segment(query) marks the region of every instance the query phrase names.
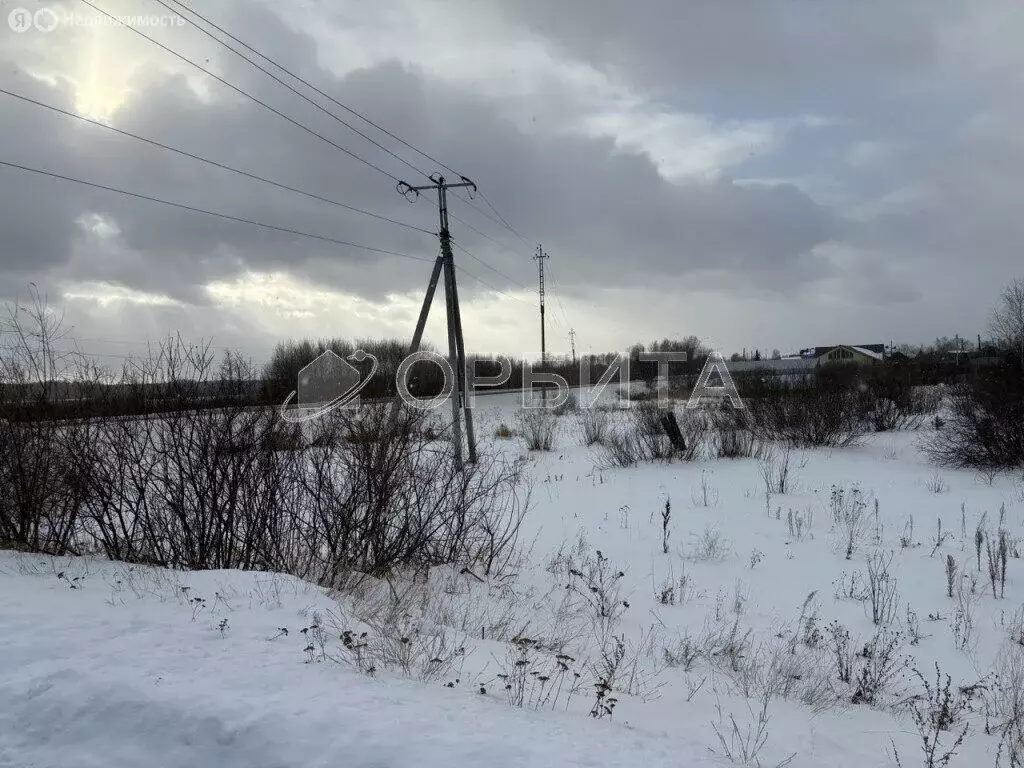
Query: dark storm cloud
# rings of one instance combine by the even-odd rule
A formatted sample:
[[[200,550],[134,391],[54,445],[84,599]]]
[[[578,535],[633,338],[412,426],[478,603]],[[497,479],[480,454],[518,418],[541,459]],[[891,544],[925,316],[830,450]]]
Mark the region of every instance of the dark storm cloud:
[[[907,82],[931,78],[942,65],[940,31],[959,22],[970,6],[960,0],[904,0],[900,2],[793,0],[646,0],[640,4],[583,0],[488,0],[511,20],[526,26],[598,68],[622,71],[636,81],[685,98],[692,109],[695,101],[719,107],[714,111],[729,115],[778,114],[794,107],[805,110],[812,101],[817,108],[835,107],[869,95],[876,104]],[[884,93],[869,93],[862,85],[869,80],[889,83]]]
[[[706,178],[665,179],[646,153],[546,121],[551,105],[578,95],[540,86],[531,98],[539,116],[528,130],[512,120],[483,77],[474,91],[397,61],[379,62],[337,78],[320,65],[327,53],[312,38],[283,23],[276,5],[217,5],[209,14],[292,69],[477,181],[483,192],[528,241],[522,242],[454,197],[452,231],[457,242],[513,278],[511,282],[457,250],[457,260],[468,270],[500,288],[534,285],[533,239],[543,240],[565,292],[585,302],[598,285],[676,292],[703,285],[740,296],[754,290],[790,301],[816,294],[820,286],[866,306],[921,304],[921,327],[936,318],[927,296],[970,293],[956,322],[975,323],[997,284],[1019,268],[1021,152],[1019,62],[1012,31],[1022,26],[1011,5],[914,0],[899,3],[726,0],[646,0],[641,4],[486,0],[492,15],[658,100],[659,106],[708,117],[711,128],[726,120],[787,121],[814,114],[832,122],[801,124],[767,151]],[[210,300],[203,286],[253,270],[279,270],[372,299],[422,286],[430,264],[355,251],[0,169],[0,290],[7,296],[26,280],[107,281],[200,306]],[[112,116],[112,124],[264,176],[431,230],[436,229],[436,210],[428,195],[411,205],[393,191],[395,183],[211,80],[157,67],[152,60],[134,77],[132,95]],[[436,239],[282,192],[0,96],[4,141],[2,158],[225,213],[432,259]],[[423,183],[417,171],[390,157],[186,26],[161,37],[230,80],[401,179]],[[18,43],[0,51],[0,85],[73,110],[75,88],[59,79],[40,79],[57,37]],[[794,184],[735,182],[755,177],[812,179],[834,191],[833,200],[813,197]],[[337,113],[429,173],[440,169],[346,113]],[[106,239],[77,223],[97,214],[118,232]],[[502,247],[471,230],[459,218],[501,241]],[[462,280],[466,296],[482,287]]]
[[[354,104],[475,179],[502,211],[526,232],[548,233],[547,247],[557,250],[566,279],[577,288],[605,283],[638,284],[711,267],[743,270],[749,277],[787,270],[836,230],[831,215],[793,188],[745,189],[725,181],[672,185],[659,176],[647,158],[616,152],[610,140],[525,134],[496,113],[490,104],[393,64],[356,72],[341,81],[316,67],[311,41],[287,30],[273,15],[245,15],[249,36],[343,102]],[[368,295],[418,287],[428,266],[306,240],[5,170],[0,176],[4,197],[18,201],[0,212],[0,227],[18,227],[6,270],[44,270],[67,260],[76,232],[75,219],[95,213],[118,227],[117,248],[90,237],[91,258],[75,265],[75,279],[108,280],[192,302],[203,301],[201,286],[213,279],[231,277],[246,269],[285,269]],[[427,258],[435,255],[437,240],[260,185],[4,97],[4,123],[13,129],[6,149],[32,165],[198,207]],[[209,101],[199,97],[181,74],[149,79],[112,118],[116,126],[318,194],[433,230],[435,211],[426,195],[412,206],[394,192],[394,182],[214,82]],[[425,179],[227,53],[210,49],[229,80],[397,176],[421,184]],[[529,279],[528,249],[505,232],[497,235],[519,251],[511,254],[456,222],[452,229],[460,244],[498,264],[515,279]],[[43,101],[70,108],[67,88],[49,87],[18,71],[2,82]],[[509,282],[466,258],[465,266],[489,282],[508,287]],[[436,170],[431,162],[391,143],[424,171]],[[455,198],[452,212],[468,220],[476,214]],[[494,226],[476,217],[477,228]]]

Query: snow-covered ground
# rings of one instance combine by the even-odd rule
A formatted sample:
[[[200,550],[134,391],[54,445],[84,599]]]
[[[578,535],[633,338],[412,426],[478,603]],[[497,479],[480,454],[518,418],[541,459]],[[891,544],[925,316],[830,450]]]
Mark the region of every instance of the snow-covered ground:
[[[914,667],[934,684],[936,661],[957,687],[980,683],[987,689],[962,696],[966,709],[940,740],[950,747],[965,725],[971,729],[949,765],[994,765],[999,738],[985,733],[985,699],[997,699],[993,671],[1024,655],[1014,626],[1024,621],[1024,565],[1010,555],[1004,597],[993,598],[983,551],[979,570],[974,534],[981,519],[993,542],[1001,523],[1015,553],[1024,535],[1024,485],[1011,474],[989,478],[930,467],[914,446],[917,433],[873,434],[858,448],[794,451],[788,492],[766,497],[760,464],[754,458],[645,465],[629,469],[595,469],[596,452],[581,445],[573,416],[563,416],[553,452],[529,454],[519,441],[492,438],[499,423],[515,427],[515,395],[478,400],[478,434],[513,457],[522,456],[533,482],[533,504],[523,531],[524,560],[512,576],[488,584],[469,574],[437,569],[426,583],[365,584],[342,597],[282,575],[226,571],[168,572],[103,561],[0,552],[0,765],[24,768],[106,766],[260,767],[265,766],[700,766],[741,764],[742,741],[754,741],[764,687],[771,687],[763,742],[747,764],[807,766],[894,766],[893,744],[904,767],[922,765],[921,740],[905,702],[923,689]],[[893,675],[872,703],[853,703],[856,684],[840,681],[835,671],[835,633],[846,629],[856,674],[870,662],[856,654],[877,635],[869,601],[849,596],[865,590],[870,556],[877,567],[890,557],[888,582],[897,592],[882,637],[895,643]],[[611,716],[592,718],[602,650],[620,649]],[[833,488],[842,488],[847,507],[856,493],[867,510],[849,559],[844,528],[833,523]],[[956,567],[952,599],[945,576],[949,555]],[[384,625],[403,628],[389,640],[379,633]]]

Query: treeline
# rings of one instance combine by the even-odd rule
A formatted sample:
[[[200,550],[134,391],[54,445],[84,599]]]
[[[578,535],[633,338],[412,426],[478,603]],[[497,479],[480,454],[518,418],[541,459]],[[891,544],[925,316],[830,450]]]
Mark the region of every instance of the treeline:
[[[271,402],[281,402],[294,390],[302,369],[328,350],[347,359],[359,349],[376,357],[379,367],[372,381],[362,390],[361,395],[368,398],[392,396],[396,393],[396,376],[400,362],[408,355],[409,342],[399,339],[353,339],[335,338],[286,340],[277,344],[263,370],[263,378]],[[505,383],[487,390],[519,390],[525,386],[524,369],[561,375],[570,386],[596,383],[621,356],[621,351],[585,355],[575,360],[566,356],[549,356],[546,361],[503,355],[511,364],[510,376]],[[665,339],[648,344],[633,344],[626,352],[630,361],[629,372],[631,380],[653,382],[659,371],[657,361],[640,360],[643,354],[661,352],[686,352],[686,363],[674,363],[670,369],[673,375],[697,375],[702,368],[708,352],[695,335],[679,340]],[[409,389],[416,397],[431,397],[442,391],[444,375],[438,366],[428,362],[418,362],[409,371]],[[469,354],[468,362],[477,377],[497,377],[502,370],[497,355]],[[348,361],[365,375],[371,370],[369,361]],[[422,345],[423,350],[442,354],[434,347]],[[620,375],[617,371],[612,378],[617,382]]]

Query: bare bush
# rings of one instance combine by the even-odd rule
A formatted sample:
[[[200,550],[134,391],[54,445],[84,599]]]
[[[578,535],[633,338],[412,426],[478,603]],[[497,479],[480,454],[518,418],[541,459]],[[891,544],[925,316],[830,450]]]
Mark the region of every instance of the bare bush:
[[[701,534],[692,534],[694,542],[689,554],[690,559],[701,561],[719,561],[725,559],[732,551],[732,544],[721,532],[719,528],[707,525]]]
[[[565,400],[553,407],[552,411],[557,416],[564,416],[569,414],[578,412],[580,408],[578,397],[571,391],[566,394]]]
[[[754,436],[762,440],[780,442],[796,447],[830,446],[835,447],[851,446],[860,442],[867,428],[859,414],[856,387],[841,377],[822,371],[814,384],[784,385],[772,385],[744,400],[751,411]]]
[[[792,485],[794,481],[793,472],[796,466],[791,446],[785,445],[781,449],[769,448],[763,451],[758,460],[758,466],[765,484],[766,492],[773,494],[785,494],[793,490]]]
[[[57,401],[79,402],[94,381],[91,372],[80,355],[63,351],[58,345],[66,335],[62,316],[50,307],[46,298],[31,285],[28,302],[16,302],[0,322],[0,331],[9,342],[0,357],[0,534],[0,543],[30,551],[62,554],[80,551],[78,511],[85,491],[72,447],[86,448],[93,436],[88,423],[77,419],[66,422],[56,421]]]
[[[594,406],[578,410],[576,416],[581,432],[584,445],[589,446],[597,444],[603,444],[608,433],[610,418],[609,414],[606,410]]]
[[[730,713],[727,722],[722,712],[721,705],[717,706],[718,720],[710,723],[718,739],[719,749],[710,751],[718,754],[733,765],[740,766],[758,767],[762,765],[760,755],[768,740],[768,726],[770,719],[768,711],[771,695],[765,694],[760,697],[760,707],[756,712],[747,704],[752,721],[741,728],[736,720],[734,714]],[[795,752],[788,757],[775,764],[775,768],[783,768],[791,763],[796,757]]]
[[[629,409],[627,422],[618,429],[610,431],[602,446],[602,466],[630,467],[640,462],[677,460],[689,461],[698,457],[702,451],[708,426],[702,414],[686,411],[682,418],[674,417],[681,433],[682,442],[673,441],[667,430],[666,420],[671,412],[660,408],[653,402],[641,401]]]
[[[942,429],[926,434],[920,442],[921,448],[931,460],[941,465],[979,469],[993,468],[998,469],[1024,466],[1024,382],[1019,371],[1007,368],[974,375],[965,383],[955,385],[950,393],[948,418]]]
[[[453,674],[454,669],[464,658],[466,651],[464,646],[453,641],[448,632],[432,628],[428,630],[409,615],[395,616],[389,614],[382,620],[371,615],[364,618],[370,625],[368,630],[359,631],[345,628],[336,622],[334,629],[340,631],[341,659],[363,673],[371,676],[379,672],[390,671],[425,682],[435,682]]]
[[[712,454],[720,458],[757,458],[761,455],[762,447],[754,436],[749,412],[745,409],[741,410],[735,409],[725,403],[719,408],[708,411],[710,433],[709,442]]]
[[[194,569],[235,568],[284,571],[334,587],[350,573],[379,574],[453,563],[485,573],[499,573],[518,560],[518,530],[530,498],[520,467],[481,450],[476,463],[461,469],[449,441],[436,441],[423,426],[423,414],[391,410],[385,404],[331,412],[299,429],[270,409],[252,406],[247,396],[254,371],[243,361],[228,355],[218,366],[208,348],[171,339],[145,358],[129,363],[119,379],[91,385],[100,393],[87,402],[101,414],[79,419],[44,420],[37,405],[25,421],[0,421],[0,431],[16,437],[0,454],[0,477],[9,493],[0,496],[0,536],[20,539],[25,548],[47,551],[98,548],[112,559]],[[28,515],[13,488],[30,487],[35,511]],[[140,416],[111,415],[127,403],[144,411]],[[36,467],[35,479],[26,482],[26,469]],[[20,390],[39,394],[38,386]]]
[[[901,656],[903,635],[884,627],[878,629],[872,639],[860,646],[852,642],[849,632],[835,621],[827,629],[834,673],[838,681],[848,686],[850,701],[855,704],[873,705],[879,702],[881,696],[891,690],[893,685],[900,679],[907,660]]]
[[[707,508],[716,505],[719,499],[719,493],[717,489],[710,484],[707,470],[701,470],[701,479],[699,487],[692,489],[691,494],[691,500],[694,505]]]
[[[516,416],[519,432],[529,450],[538,450],[549,451],[553,449],[555,436],[558,429],[558,423],[552,411],[542,407],[521,408]]]
[[[940,768],[947,766],[963,742],[970,727],[965,723],[961,729],[958,724],[969,703],[961,690],[953,690],[951,677],[947,674],[943,683],[941,671],[936,662],[936,676],[934,685],[915,668],[914,673],[923,686],[923,692],[912,697],[907,705],[921,741],[924,768]],[[954,728],[960,732],[952,734],[952,742],[947,748],[940,745],[941,734]],[[903,766],[898,754],[893,746],[894,755],[897,765]]]
[[[890,570],[893,554],[873,553],[867,557],[867,596],[873,625],[886,626],[892,624],[897,619],[899,598],[896,579],[891,575]]]
[[[1019,768],[1024,765],[1024,649],[1011,646],[1003,649],[997,657],[993,667],[993,677],[986,700],[986,712],[990,730],[1000,736],[999,756],[1007,759],[1010,768]]]
[[[503,688],[506,700],[511,706],[532,709],[548,708],[555,709],[562,701],[567,708],[572,696],[579,692],[581,675],[574,667],[576,659],[564,653],[551,654],[543,650],[540,642],[524,636],[520,636],[512,639],[502,667],[503,671],[496,676],[499,684]],[[486,685],[480,691],[486,692]]]
[[[567,589],[575,595],[588,608],[593,631],[599,647],[605,648],[629,605],[621,593],[621,581],[625,573],[612,566],[600,550],[595,550],[593,555],[587,553],[568,566],[568,573],[570,580]]]
[[[840,545],[844,552],[846,559],[851,559],[853,554],[859,547],[862,540],[867,533],[870,523],[867,513],[868,503],[858,486],[848,488],[833,485],[830,496],[830,504],[833,528],[838,534]]]

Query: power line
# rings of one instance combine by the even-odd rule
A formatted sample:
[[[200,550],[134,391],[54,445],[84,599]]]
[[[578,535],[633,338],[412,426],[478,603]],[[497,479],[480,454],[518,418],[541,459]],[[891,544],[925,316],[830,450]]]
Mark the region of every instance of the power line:
[[[170,0],[174,4],[269,63],[316,93],[361,119],[392,138],[440,166],[462,177],[449,166],[414,146],[323,91],[231,33],[205,16],[179,0]],[[190,19],[189,20],[194,27],[309,103],[374,145],[425,177],[430,178],[427,173],[362,132],[269,71]],[[493,222],[508,229],[525,243],[530,244],[501,215],[485,196],[480,195],[498,218],[493,217],[454,190],[452,194]],[[453,214],[452,217],[479,235],[502,247],[508,247]],[[173,13],[176,9],[163,0],[155,1]],[[494,270],[488,263],[478,259],[485,266]]]
[[[436,234],[428,230],[368,211],[278,182],[160,142],[74,113],[46,103],[0,88],[0,93],[104,129],[230,172],[300,195],[405,228],[431,235]]]
[[[567,326],[571,325],[568,318],[561,301],[560,296],[563,292],[560,284],[555,275],[551,272],[550,276],[552,281],[555,285],[557,291],[555,295],[556,301]],[[550,273],[550,266],[549,271]]]
[[[396,141],[451,172],[463,176],[452,168],[330,95],[260,51],[180,0],[170,0],[173,5],[185,11],[257,56],[327,100],[359,118]],[[190,19],[188,19],[194,27],[309,103],[391,156],[422,175],[429,178],[427,173],[362,132],[269,71]],[[481,197],[497,218],[489,214],[470,200],[463,197],[453,190],[452,194],[492,222],[509,230],[527,246],[531,244],[513,227],[482,192]],[[501,243],[453,214],[452,217],[481,236],[503,247]],[[173,13],[176,9],[163,0],[155,1]],[[494,269],[488,263],[481,261],[487,268]]]
[[[183,8],[232,40],[271,64],[281,71],[332,103],[362,120],[369,125],[439,166],[460,177],[464,175],[370,119],[358,111],[326,93],[305,79],[285,67],[275,60],[221,27],[180,0],[171,0],[175,5]],[[162,0],[156,0],[162,4]]]
[[[529,290],[523,283],[511,277],[482,259],[476,256],[466,249],[460,244],[453,240],[455,246],[493,272],[524,289]],[[469,228],[481,234],[471,226],[465,225]],[[492,240],[499,246],[502,244]]]
[[[428,174],[407,160],[359,130],[288,83],[284,81],[267,69],[251,59],[190,19],[185,19],[202,33],[218,43],[292,92],[386,153],[422,175],[429,178]],[[243,45],[238,39],[219,26],[188,6],[182,3],[174,3],[228,37]],[[154,0],[170,12],[175,13],[175,9],[162,0]],[[271,59],[260,53],[255,53],[283,71],[287,71]],[[244,46],[252,50],[251,46]]]
[[[191,206],[101,184],[0,160],[0,165],[28,172],[46,176],[132,197],[222,219],[322,241],[376,253],[431,263],[431,259],[425,258],[360,244],[289,228]]]
[[[490,284],[469,272],[462,267],[457,265],[457,269],[464,272],[473,279],[483,284],[492,290],[513,300],[526,304],[523,300]],[[463,246],[453,240],[453,245],[468,256],[505,278],[513,282],[508,276],[491,266],[468,250]]]
[[[31,173],[50,177],[58,180],[67,181],[152,202],[231,221],[309,238],[334,244],[347,246],[376,253],[429,263],[433,263],[433,259],[426,258],[359,244],[288,228],[199,208],[109,186],[43,170],[17,164],[0,159],[0,165]],[[497,293],[515,301],[523,301],[494,286],[463,267],[457,266],[458,270]],[[457,246],[472,257],[483,262],[461,246]]]
[[[483,192],[479,192],[480,196],[488,206],[500,220],[500,222],[526,245],[530,247],[531,243],[509,224],[505,218],[498,211],[484,194]]]
[[[367,166],[377,171],[397,183],[400,179],[382,168],[363,158],[273,107],[239,87],[231,83],[169,47],[142,32],[138,27],[124,24],[114,16],[108,13],[88,0],[79,0],[107,18],[149,41],[155,45],[202,72],[292,124]]]

